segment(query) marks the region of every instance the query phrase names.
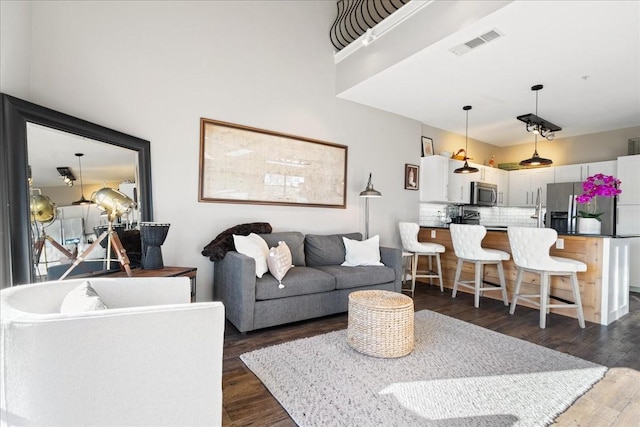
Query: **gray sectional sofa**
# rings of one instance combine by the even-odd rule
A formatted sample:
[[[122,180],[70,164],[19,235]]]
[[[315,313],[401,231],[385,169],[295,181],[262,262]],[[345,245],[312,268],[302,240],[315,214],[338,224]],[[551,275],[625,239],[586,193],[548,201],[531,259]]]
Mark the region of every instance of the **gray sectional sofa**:
[[[401,249],[380,247],[381,261],[385,266],[366,266],[348,267],[339,265],[345,260],[345,249],[342,237],[362,241],[362,235],[358,233],[327,235],[304,235],[299,232],[278,232],[260,235],[270,247],[277,246],[279,241],[285,241],[291,250],[293,267],[286,274],[282,281],[284,288],[280,289],[278,281],[269,273],[265,273],[261,279],[256,277],[254,259],[234,251],[227,252],[224,259],[214,262],[214,299],[224,302],[227,319],[242,333],[249,331],[348,311],[348,293],[359,290],[375,289],[401,292]]]

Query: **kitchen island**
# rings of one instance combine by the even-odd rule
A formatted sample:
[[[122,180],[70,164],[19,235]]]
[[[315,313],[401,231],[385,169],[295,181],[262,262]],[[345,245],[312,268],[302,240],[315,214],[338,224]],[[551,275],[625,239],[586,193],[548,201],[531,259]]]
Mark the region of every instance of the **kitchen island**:
[[[558,236],[557,242],[551,249],[551,255],[574,259],[587,263],[587,272],[577,273],[585,321],[608,325],[629,312],[629,282],[630,246],[631,238],[639,238],[635,236],[613,236],[565,234]],[[441,254],[442,270],[445,288],[452,289],[457,263],[449,229],[444,227],[428,227],[422,226],[418,238],[421,242],[438,243],[446,247],[445,253]],[[482,247],[496,249],[511,253],[506,227],[489,228],[482,243]],[[556,276],[551,278],[550,295],[572,302],[573,297],[569,278]],[[512,259],[503,262],[508,295],[510,302],[514,291],[517,269]],[[525,271],[520,293],[539,294],[539,276]],[[499,284],[496,266],[485,266],[483,280],[488,283]],[[471,280],[473,276],[472,264],[464,263],[461,280]],[[550,312],[572,317],[576,317],[576,311],[553,308]],[[500,299],[497,293],[492,292],[482,295],[489,298]],[[527,303],[519,301],[517,304],[537,308]],[[473,291],[459,288],[459,291],[471,293]],[[426,263],[418,268],[426,269]],[[479,309],[483,309],[481,300]]]

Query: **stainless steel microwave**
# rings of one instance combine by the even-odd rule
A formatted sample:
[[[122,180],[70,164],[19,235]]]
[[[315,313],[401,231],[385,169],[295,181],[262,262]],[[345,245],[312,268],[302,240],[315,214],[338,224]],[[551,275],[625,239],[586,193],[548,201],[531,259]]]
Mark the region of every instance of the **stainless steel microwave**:
[[[471,182],[470,199],[470,204],[478,206],[496,206],[498,197],[498,190],[497,185],[484,182],[474,181]]]

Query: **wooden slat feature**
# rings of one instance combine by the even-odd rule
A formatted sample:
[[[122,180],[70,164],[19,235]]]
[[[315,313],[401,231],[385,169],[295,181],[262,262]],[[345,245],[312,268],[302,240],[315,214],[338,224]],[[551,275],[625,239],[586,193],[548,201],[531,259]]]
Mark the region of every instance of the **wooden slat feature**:
[[[550,251],[551,255],[578,260],[587,264],[587,272],[577,274],[581,296],[585,320],[590,322],[599,323],[601,319],[601,298],[602,280],[603,242],[601,238],[580,236],[569,236],[563,235],[564,243],[564,249],[556,249],[554,245]],[[455,255],[449,229],[437,228],[421,228],[418,237],[419,241],[437,243],[446,247],[445,253],[441,254],[443,279],[445,288],[452,289],[458,259]],[[482,243],[483,247],[500,250],[511,253],[508,237],[506,231],[488,231]],[[570,277],[551,277],[551,295],[568,300],[573,302]],[[511,301],[514,292],[517,269],[512,259],[503,263],[508,296]],[[539,294],[540,276],[526,272],[521,287],[521,293]],[[485,266],[484,281],[499,284],[496,266]],[[473,280],[473,265],[469,263],[464,263],[461,280]],[[576,309],[554,309],[551,312],[576,318]],[[489,292],[482,295],[489,298],[501,299],[501,294],[497,292]],[[524,301],[519,301],[517,305],[534,306]],[[426,268],[424,261],[419,260],[419,268]],[[458,288],[461,292],[473,293],[468,289]],[[436,238],[431,238],[432,231],[435,231]]]

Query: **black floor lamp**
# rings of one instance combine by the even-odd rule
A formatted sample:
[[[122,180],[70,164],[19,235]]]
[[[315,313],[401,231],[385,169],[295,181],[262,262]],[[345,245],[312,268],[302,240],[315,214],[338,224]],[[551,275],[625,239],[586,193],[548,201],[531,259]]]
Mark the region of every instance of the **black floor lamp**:
[[[366,189],[360,193],[360,197],[365,198],[365,240],[369,238],[369,198],[379,198],[383,195],[381,193],[373,188],[372,181],[372,174],[370,173]]]

